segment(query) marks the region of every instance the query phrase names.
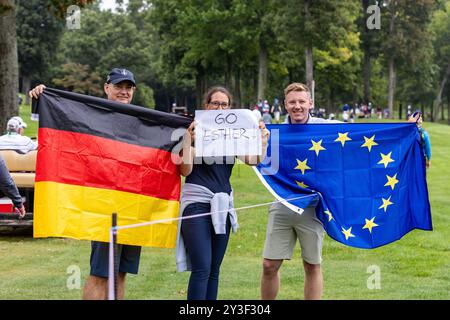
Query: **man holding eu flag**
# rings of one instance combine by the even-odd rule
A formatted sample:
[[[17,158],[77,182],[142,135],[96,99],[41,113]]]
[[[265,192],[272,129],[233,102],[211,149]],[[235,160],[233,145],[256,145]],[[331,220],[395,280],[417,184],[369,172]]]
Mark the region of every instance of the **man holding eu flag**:
[[[407,123],[366,124],[348,124],[312,117],[310,111],[313,105],[308,87],[300,83],[292,83],[285,90],[285,105],[288,115],[284,125],[272,125],[267,127],[272,131],[269,151],[278,152],[279,168],[275,173],[269,173],[267,162],[257,167],[257,174],[272,194],[279,200],[270,207],[264,252],[263,269],[261,281],[261,299],[276,299],[280,283],[279,270],[284,260],[291,259],[298,238],[300,245],[305,274],[304,299],[320,299],[323,291],[323,279],[321,269],[324,229],[331,238],[349,246],[371,249],[397,240],[413,229],[431,230],[431,218],[425,176],[425,164],[420,148],[418,131],[415,125]],[[279,136],[278,141],[274,139],[276,130]],[[418,117],[412,118],[408,122],[416,122]],[[303,124],[322,124],[308,126]]]

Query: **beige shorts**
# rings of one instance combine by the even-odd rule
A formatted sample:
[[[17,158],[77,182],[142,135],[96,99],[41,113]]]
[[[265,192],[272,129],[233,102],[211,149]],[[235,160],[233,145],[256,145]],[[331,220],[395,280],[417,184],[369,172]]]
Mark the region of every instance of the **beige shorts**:
[[[306,208],[301,215],[289,209],[281,203],[273,203],[269,210],[269,216],[263,258],[274,260],[283,260],[292,258],[294,248],[298,238],[301,248],[301,255],[303,260],[310,264],[321,264],[322,260],[322,246],[325,231],[321,222],[316,216],[315,212],[315,208]]]
[[[274,116],[276,122],[277,120],[277,123],[280,119],[280,113],[281,112],[277,111],[275,113],[274,111]]]

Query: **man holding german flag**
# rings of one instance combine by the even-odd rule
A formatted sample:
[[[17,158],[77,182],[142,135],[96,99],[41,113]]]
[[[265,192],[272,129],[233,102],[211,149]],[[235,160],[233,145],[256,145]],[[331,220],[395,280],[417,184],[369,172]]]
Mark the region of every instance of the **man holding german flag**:
[[[67,237],[79,239],[92,240],[92,246],[90,262],[91,270],[83,291],[83,299],[107,299],[108,280],[109,234],[112,212],[117,212],[119,226],[179,216],[180,172],[173,159],[179,155],[172,153],[181,140],[186,129],[192,121],[188,118],[144,108],[130,104],[137,86],[133,73],[126,69],[113,68],[108,76],[104,88],[108,100],[39,86],[30,91],[29,96],[39,100],[33,102],[33,113],[39,113],[39,142],[35,186],[34,237]],[[119,249],[118,299],[124,299],[126,273],[138,274],[141,245],[168,248],[173,248],[176,242],[177,222],[169,222],[132,229],[122,230],[118,235]]]

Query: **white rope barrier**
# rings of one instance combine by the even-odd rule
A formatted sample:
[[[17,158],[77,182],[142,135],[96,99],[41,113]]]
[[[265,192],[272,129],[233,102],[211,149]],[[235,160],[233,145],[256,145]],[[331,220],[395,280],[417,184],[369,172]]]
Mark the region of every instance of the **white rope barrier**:
[[[174,221],[195,218],[215,214],[224,212],[228,212],[230,210],[223,210],[221,211],[211,212],[198,214],[190,216],[184,217],[170,218],[158,220],[151,221],[142,223],[126,225],[127,226],[117,226],[116,229],[117,230],[140,227],[154,224],[163,223]],[[254,208],[282,202],[286,202],[303,198],[309,197],[312,195],[304,195],[306,196],[297,197],[288,199],[269,202],[237,208],[234,208],[235,211],[237,211]]]

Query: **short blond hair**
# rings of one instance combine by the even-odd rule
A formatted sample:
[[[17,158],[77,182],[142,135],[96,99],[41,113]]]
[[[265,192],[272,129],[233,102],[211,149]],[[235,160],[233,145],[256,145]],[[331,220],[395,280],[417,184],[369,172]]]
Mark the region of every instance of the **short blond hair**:
[[[307,92],[309,95],[310,97],[310,91],[307,85],[300,83],[292,83],[288,85],[284,90],[285,97],[291,92],[295,91],[300,92]]]

